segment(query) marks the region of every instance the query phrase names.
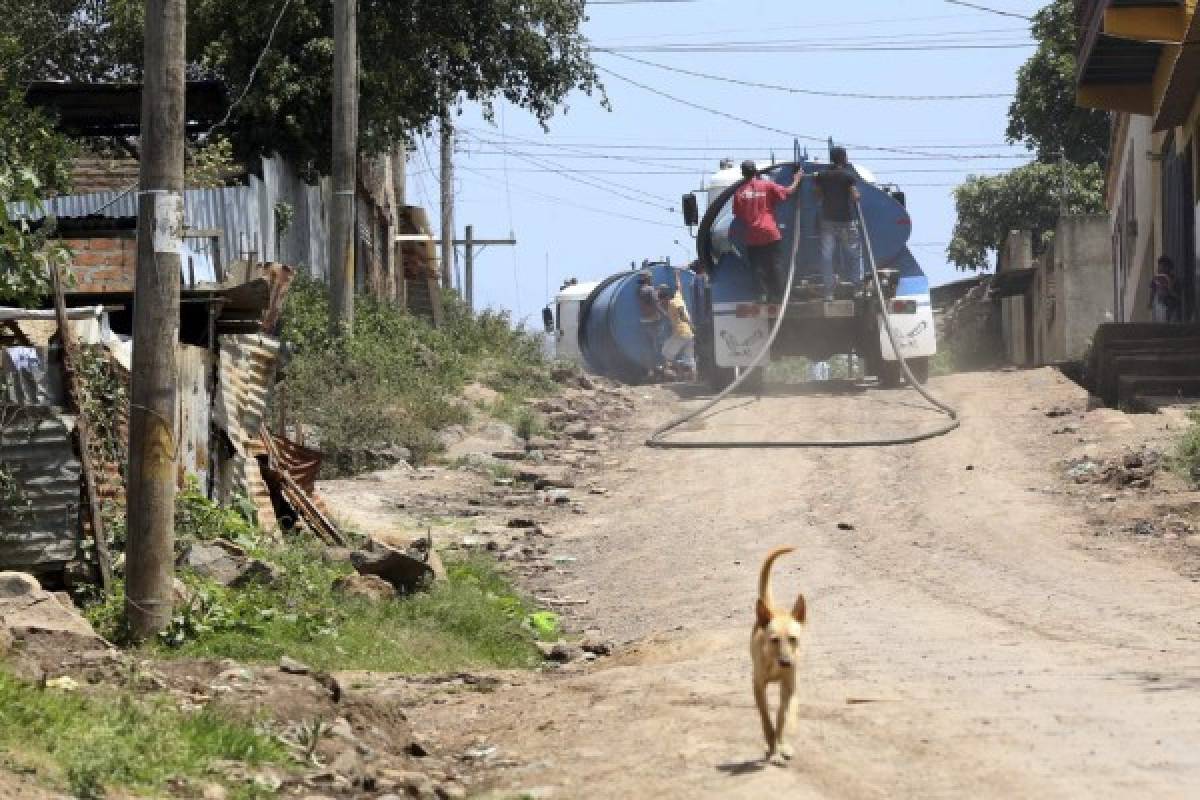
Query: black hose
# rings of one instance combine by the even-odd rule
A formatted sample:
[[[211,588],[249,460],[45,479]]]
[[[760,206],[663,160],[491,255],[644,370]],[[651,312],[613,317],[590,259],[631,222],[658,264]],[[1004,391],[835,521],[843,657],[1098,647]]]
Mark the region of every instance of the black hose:
[[[663,436],[711,409],[733,392],[765,358],[777,336],[784,320],[792,288],[800,239],[801,205],[797,199],[795,206],[792,241],[789,257],[789,269],[780,311],[769,336],[749,367],[713,398],[698,408],[677,417],[655,429],[644,443],[649,447],[667,449],[799,448],[844,448],[890,446],[915,443],[947,434],[960,426],[960,416],[958,411],[935,397],[915,379],[898,346],[888,313],[864,216],[859,201],[855,204],[878,302],[889,341],[910,386],[916,389],[926,401],[950,418],[949,422],[930,431],[898,437],[869,439],[827,440],[750,441],[740,440],[694,441],[666,441]]]

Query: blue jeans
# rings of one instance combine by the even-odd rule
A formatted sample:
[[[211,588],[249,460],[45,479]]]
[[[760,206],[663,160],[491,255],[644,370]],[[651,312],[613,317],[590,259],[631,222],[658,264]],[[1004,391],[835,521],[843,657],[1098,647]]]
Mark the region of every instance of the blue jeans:
[[[831,296],[835,287],[834,274],[834,260],[838,245],[841,245],[843,270],[839,270],[853,282],[857,283],[861,276],[861,242],[857,225],[853,221],[841,222],[823,220],[821,230],[822,273],[827,297]]]
[[[643,365],[648,372],[652,372],[664,363],[662,353],[662,344],[665,338],[663,335],[666,322],[660,318],[652,321],[648,320],[641,320],[642,331],[646,344],[646,360]]]

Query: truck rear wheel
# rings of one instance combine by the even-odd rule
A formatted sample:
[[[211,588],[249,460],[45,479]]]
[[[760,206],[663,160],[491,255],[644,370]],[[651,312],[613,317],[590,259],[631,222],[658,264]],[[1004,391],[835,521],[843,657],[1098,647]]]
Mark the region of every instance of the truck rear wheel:
[[[880,385],[884,388],[896,388],[902,385],[903,377],[903,372],[899,362],[887,361],[881,357],[876,363],[874,372],[879,381]]]
[[[930,359],[927,357],[917,357],[906,360],[906,362],[916,381],[922,385],[928,382],[930,367]]]

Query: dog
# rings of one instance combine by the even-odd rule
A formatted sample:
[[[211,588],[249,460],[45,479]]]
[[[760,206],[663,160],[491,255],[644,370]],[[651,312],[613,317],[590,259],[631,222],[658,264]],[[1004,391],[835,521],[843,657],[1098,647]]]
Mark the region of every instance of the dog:
[[[774,606],[770,583],[773,564],[778,557],[794,551],[793,547],[777,547],[767,555],[760,572],[755,624],[752,635],[751,646],[753,669],[753,691],[767,745],[766,761],[772,759],[777,753],[784,759],[791,759],[794,752],[788,741],[795,718],[795,694],[800,644],[806,623],[806,602],[803,594],[799,594],[790,612],[778,609]],[[767,698],[767,686],[772,683],[780,683],[780,704],[776,721],[773,725]]]

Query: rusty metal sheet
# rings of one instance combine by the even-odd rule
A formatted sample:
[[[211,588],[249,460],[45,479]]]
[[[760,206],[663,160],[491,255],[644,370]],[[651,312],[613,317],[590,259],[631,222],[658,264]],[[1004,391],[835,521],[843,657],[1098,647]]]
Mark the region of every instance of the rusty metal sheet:
[[[18,406],[0,403],[0,465],[13,475],[18,491],[18,498],[0,498],[0,569],[40,572],[56,571],[78,555],[80,542],[81,466],[72,442],[73,418],[44,406]]]

